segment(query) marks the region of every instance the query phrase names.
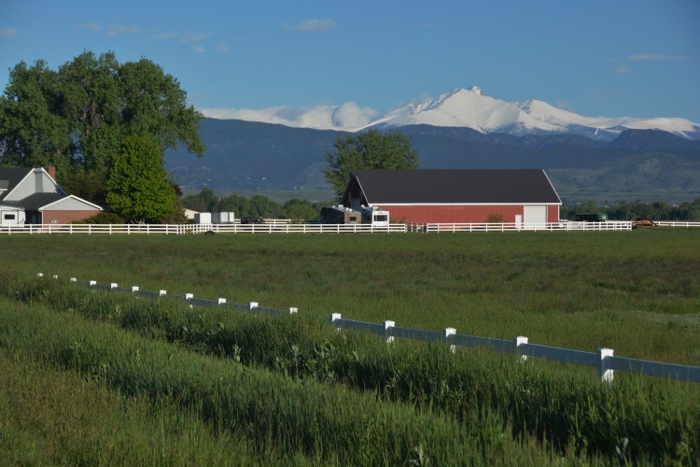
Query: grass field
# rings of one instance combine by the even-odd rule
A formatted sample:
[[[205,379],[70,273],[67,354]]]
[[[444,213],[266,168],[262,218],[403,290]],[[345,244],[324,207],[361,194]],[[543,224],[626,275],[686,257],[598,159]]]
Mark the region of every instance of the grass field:
[[[623,232],[560,232],[488,234],[308,235],[123,236],[22,236],[0,237],[3,260],[12,270],[32,275],[38,272],[126,286],[137,285],[143,290],[165,290],[174,294],[194,293],[196,297],[215,299],[221,297],[236,303],[258,302],[263,306],[278,308],[297,307],[305,314],[322,317],[338,311],[348,318],[377,322],[392,318],[398,325],[437,330],[453,326],[461,333],[508,339],[518,335],[528,336],[530,342],[590,351],[600,347],[614,348],[616,355],[700,366],[700,231],[676,229]]]
[[[378,336],[336,332],[323,321],[330,312],[342,312],[344,317],[373,321],[395,319],[398,325],[432,329],[454,326],[459,332],[501,338],[524,335],[533,342],[592,351],[601,346],[614,347],[616,355],[698,365],[700,357],[700,231],[655,229],[631,232],[355,235],[230,235],[167,237],[25,236],[0,237],[3,264],[0,279],[0,460],[9,465],[62,464],[79,465],[187,464],[194,465],[434,465],[663,464],[696,465],[700,448],[700,389],[698,385],[620,374],[612,386],[599,383],[593,369],[530,360],[523,366],[510,356],[474,349],[459,349],[455,356],[438,344],[401,342],[389,348]],[[218,310],[193,310],[168,299],[144,300],[121,294],[95,292],[69,284],[68,277],[176,293],[243,303],[253,300],[274,308],[300,307],[299,316],[266,317]],[[38,271],[62,280],[36,279]]]

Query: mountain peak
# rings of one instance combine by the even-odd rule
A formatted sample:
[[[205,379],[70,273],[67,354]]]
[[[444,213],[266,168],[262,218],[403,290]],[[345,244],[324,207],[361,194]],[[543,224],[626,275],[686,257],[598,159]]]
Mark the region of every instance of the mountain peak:
[[[468,90],[475,94],[483,96],[484,95],[485,95],[482,89],[478,86],[473,86]]]

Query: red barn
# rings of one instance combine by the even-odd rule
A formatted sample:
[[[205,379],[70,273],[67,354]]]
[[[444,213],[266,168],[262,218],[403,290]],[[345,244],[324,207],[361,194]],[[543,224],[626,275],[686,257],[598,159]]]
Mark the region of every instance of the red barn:
[[[522,225],[559,221],[559,210],[562,202],[543,169],[463,169],[435,170],[429,169],[403,170],[376,169],[372,170],[350,170],[351,177],[340,202],[344,205],[358,210],[362,205],[375,206],[389,211],[392,220],[409,223],[485,223],[489,219],[500,219],[504,222]]]

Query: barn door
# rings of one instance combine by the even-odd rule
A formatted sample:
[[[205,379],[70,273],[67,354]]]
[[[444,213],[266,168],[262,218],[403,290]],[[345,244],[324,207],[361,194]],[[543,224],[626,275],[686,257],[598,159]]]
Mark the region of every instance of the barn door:
[[[544,229],[547,221],[547,206],[524,206],[524,212],[523,229],[530,230],[539,230]]]

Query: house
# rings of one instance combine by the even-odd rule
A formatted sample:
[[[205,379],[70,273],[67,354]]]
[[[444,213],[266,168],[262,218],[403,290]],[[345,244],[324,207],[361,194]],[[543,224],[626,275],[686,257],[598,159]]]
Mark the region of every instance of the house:
[[[343,205],[359,210],[362,205],[388,210],[392,220],[410,223],[485,223],[499,218],[498,222],[515,223],[523,228],[531,227],[536,223],[558,222],[561,201],[545,172],[540,169],[465,169],[433,170],[429,169],[401,170],[376,169],[372,170],[350,170],[350,179],[341,200]]]
[[[97,214],[102,211],[101,207],[73,195],[68,195],[58,184],[55,178],[55,167],[45,168],[0,168],[0,225],[22,225],[26,223],[37,224],[66,224],[73,221],[82,220]]]

